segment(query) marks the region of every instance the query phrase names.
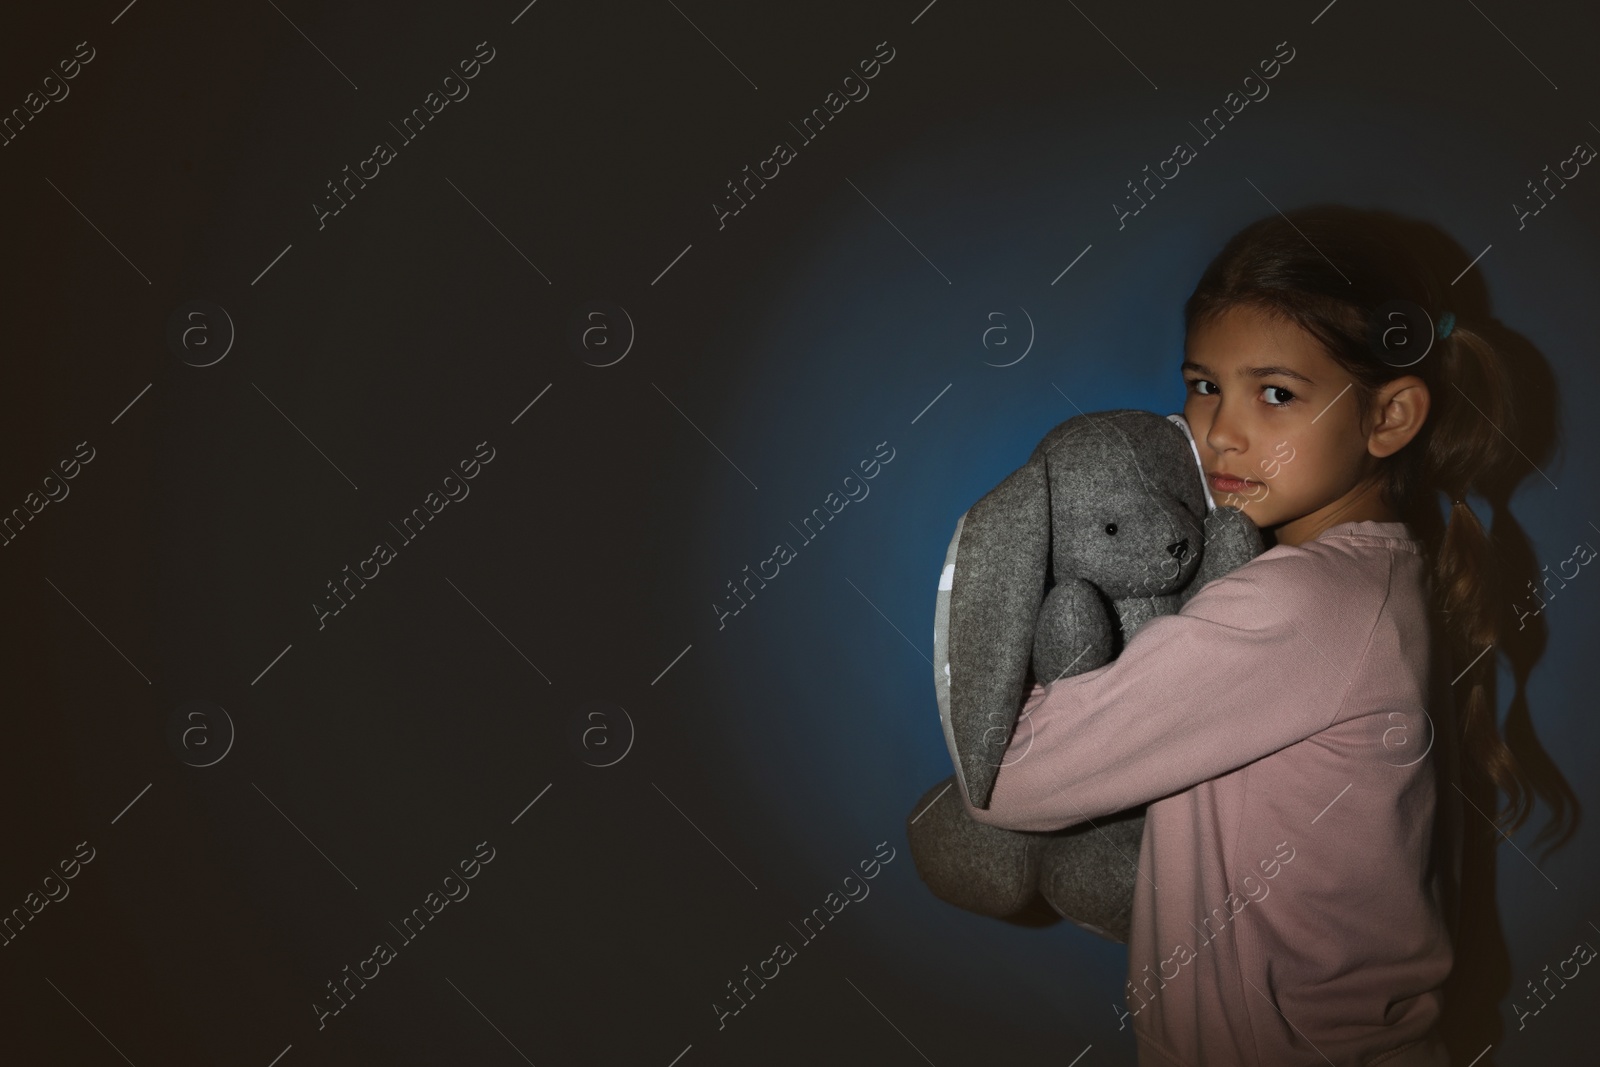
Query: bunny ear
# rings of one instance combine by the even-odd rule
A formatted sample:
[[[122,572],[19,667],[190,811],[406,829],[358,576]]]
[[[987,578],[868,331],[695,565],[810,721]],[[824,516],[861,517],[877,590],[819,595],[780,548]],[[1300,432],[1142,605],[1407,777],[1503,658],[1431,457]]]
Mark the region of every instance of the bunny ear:
[[[1205,474],[1197,443],[1185,417],[1180,413],[1167,415],[1166,418],[1171,421],[1181,429],[1189,445],[1199,476],[1206,503],[1206,511],[1208,515],[1215,510],[1217,506]]]
[[[936,600],[934,644],[936,689],[944,733],[960,785],[974,807],[987,807],[999,766],[1018,716],[1031,657],[1035,621],[1043,597],[1050,541],[1049,491],[1044,456],[1039,452],[961,515],[949,546]]]

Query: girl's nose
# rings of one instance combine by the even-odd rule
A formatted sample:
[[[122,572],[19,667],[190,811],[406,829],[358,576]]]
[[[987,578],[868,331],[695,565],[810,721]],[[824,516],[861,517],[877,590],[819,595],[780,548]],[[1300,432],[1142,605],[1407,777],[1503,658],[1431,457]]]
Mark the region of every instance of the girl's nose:
[[[1223,409],[1223,405],[1219,405],[1205,434],[1205,441],[1210,448],[1217,453],[1242,450],[1243,446],[1242,435],[1237,432],[1228,416]]]

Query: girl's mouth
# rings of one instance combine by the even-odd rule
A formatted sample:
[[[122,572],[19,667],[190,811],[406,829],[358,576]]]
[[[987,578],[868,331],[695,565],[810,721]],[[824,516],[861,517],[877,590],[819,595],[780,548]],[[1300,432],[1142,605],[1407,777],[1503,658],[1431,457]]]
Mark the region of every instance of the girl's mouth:
[[[1207,476],[1214,491],[1239,493],[1251,486],[1261,484],[1261,483],[1211,471]]]

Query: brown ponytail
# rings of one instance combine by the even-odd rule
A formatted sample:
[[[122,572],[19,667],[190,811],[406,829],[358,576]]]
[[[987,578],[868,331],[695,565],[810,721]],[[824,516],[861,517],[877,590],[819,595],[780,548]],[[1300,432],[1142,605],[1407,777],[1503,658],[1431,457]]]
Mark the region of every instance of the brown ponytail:
[[[1516,524],[1505,504],[1513,487],[1536,469],[1518,445],[1517,397],[1505,353],[1490,338],[1495,326],[1468,284],[1453,290],[1444,271],[1468,260],[1438,231],[1387,213],[1324,205],[1260,219],[1235,235],[1209,265],[1184,309],[1189,332],[1233,306],[1247,305],[1309,331],[1353,378],[1360,417],[1367,421],[1377,388],[1399,377],[1416,374],[1429,388],[1431,410],[1414,440],[1383,462],[1385,498],[1428,549],[1430,605],[1454,705],[1463,780],[1477,796],[1498,788],[1507,798],[1496,825],[1511,831],[1527,822],[1537,798],[1545,801],[1551,817],[1537,838],[1563,844],[1576,830],[1577,797],[1534,737],[1520,683],[1532,664],[1525,662],[1507,725],[1513,748],[1497,723],[1495,673],[1501,654],[1518,662],[1507,647],[1510,617],[1492,539],[1465,498],[1470,493],[1490,498],[1496,517],[1495,530]],[[1379,311],[1397,300],[1416,306],[1426,317],[1409,343],[1426,347],[1424,356],[1401,367],[1379,357],[1370,340]],[[1433,331],[1448,311],[1454,324],[1441,339]]]

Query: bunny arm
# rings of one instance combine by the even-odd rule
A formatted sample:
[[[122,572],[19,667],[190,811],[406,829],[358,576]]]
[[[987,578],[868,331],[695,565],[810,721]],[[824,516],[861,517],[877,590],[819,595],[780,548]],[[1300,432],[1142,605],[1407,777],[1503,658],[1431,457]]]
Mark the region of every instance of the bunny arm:
[[[1046,595],[1040,607],[1035,629],[1032,660],[1034,677],[1044,683],[1097,668],[1110,661],[1113,649],[1114,629],[1101,594],[1089,581],[1074,577],[1061,579]]]

